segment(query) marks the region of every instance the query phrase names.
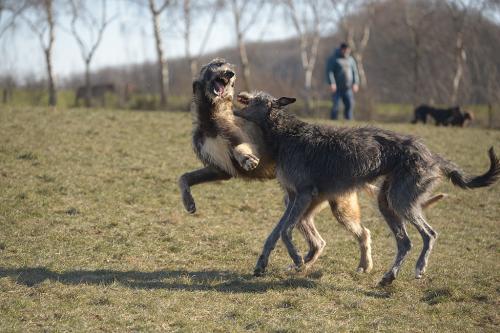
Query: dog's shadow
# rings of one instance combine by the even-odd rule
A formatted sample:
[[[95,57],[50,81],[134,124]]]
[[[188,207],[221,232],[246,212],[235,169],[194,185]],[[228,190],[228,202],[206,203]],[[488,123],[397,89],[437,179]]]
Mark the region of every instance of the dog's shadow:
[[[158,289],[188,291],[215,291],[232,293],[236,292],[245,293],[261,293],[271,290],[280,290],[300,288],[315,288],[317,283],[309,279],[297,277],[292,277],[275,281],[263,278],[256,278],[249,274],[243,275],[229,271],[208,270],[208,271],[163,270],[147,272],[135,271],[101,270],[75,270],[63,272],[56,272],[44,267],[34,267],[10,268],[0,267],[0,278],[9,277],[18,283],[28,286],[35,286],[47,280],[70,285],[88,284],[95,285],[108,285],[116,283],[123,286],[134,289]]]

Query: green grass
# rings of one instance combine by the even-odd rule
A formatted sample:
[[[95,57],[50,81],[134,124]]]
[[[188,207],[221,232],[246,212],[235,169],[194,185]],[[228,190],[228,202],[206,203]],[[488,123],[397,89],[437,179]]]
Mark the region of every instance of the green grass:
[[[357,95],[356,99],[355,114],[355,119],[362,119],[385,123],[409,123],[413,118],[413,108],[412,104],[381,103],[367,104],[366,96]],[[129,100],[125,101],[120,98],[124,93],[118,87],[116,93],[108,93],[105,97],[105,106],[101,106],[101,101],[97,99],[92,100],[93,105],[98,108],[112,108],[126,110],[160,110],[160,100],[158,94],[146,93],[135,93],[130,96]],[[46,89],[39,88],[27,89],[14,89],[11,100],[5,105],[0,105],[2,107],[19,108],[38,107],[48,105],[48,95]],[[473,112],[476,119],[468,126],[478,128],[490,128],[500,129],[500,118],[499,113],[500,105],[494,105],[490,116],[487,105],[476,104],[464,106],[464,110]],[[305,100],[301,98],[289,107],[295,114],[317,118],[329,118],[332,102],[327,99],[319,99],[314,101],[313,110],[307,113],[305,109]],[[169,95],[167,110],[189,111],[191,95]],[[62,109],[75,108],[75,90],[62,89],[57,91],[57,106]],[[82,99],[79,103],[79,107],[83,107],[84,103]],[[439,107],[447,108],[446,104]],[[434,123],[431,118],[429,123]]]
[[[157,95],[149,93],[135,93],[126,101],[120,99],[123,93],[118,86],[116,93],[107,93],[105,96],[105,106],[120,109],[145,110],[160,110],[160,99]],[[38,88],[24,89],[14,89],[10,99],[6,105],[0,105],[4,107],[19,108],[48,106],[48,94],[45,88]],[[75,91],[70,89],[61,89],[57,91],[57,107],[62,109],[69,108],[75,108]],[[190,103],[191,96],[180,96],[172,95],[168,97],[168,110],[179,110],[188,111]],[[101,99],[95,98],[91,101],[95,107],[103,108]],[[84,101],[81,99],[78,107],[84,108]]]
[[[421,246],[420,238],[413,228],[408,228],[415,247],[393,286],[381,289],[375,285],[394,259],[395,247],[392,235],[378,213],[373,199],[360,194],[364,224],[372,231],[375,269],[369,274],[355,273],[359,252],[353,237],[336,222],[325,209],[317,218],[317,226],[329,245],[310,274],[304,276],[288,275],[283,269],[291,262],[282,244],[278,245],[271,258],[268,275],[259,279],[250,276],[266,236],[282,214],[282,194],[275,181],[250,183],[237,180],[194,187],[193,192],[199,212],[192,216],[183,211],[176,183],[179,174],[200,166],[190,147],[191,117],[185,113],[143,112],[102,110],[26,108],[0,108],[0,331],[260,331],[287,332],[391,331],[432,332],[499,331],[500,275],[499,251],[500,186],[466,192],[444,183],[436,190],[449,193],[449,197],[427,211],[428,219],[440,235],[432,256],[427,276],[420,281],[413,278],[414,265]],[[390,124],[382,127],[421,136],[432,149],[455,161],[471,173],[483,172],[488,167],[487,148],[492,145],[500,152],[500,132],[491,130],[444,128]],[[304,243],[297,234],[297,243],[304,250]]]

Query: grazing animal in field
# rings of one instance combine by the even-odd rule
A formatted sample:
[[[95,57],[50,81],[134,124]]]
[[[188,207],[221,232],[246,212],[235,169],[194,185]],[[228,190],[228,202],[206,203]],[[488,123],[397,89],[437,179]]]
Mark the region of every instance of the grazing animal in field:
[[[246,120],[233,114],[233,106],[234,84],[236,77],[232,66],[222,59],[214,59],[208,64],[202,67],[199,76],[193,81],[193,96],[192,111],[194,120],[192,141],[195,153],[206,167],[183,174],[178,181],[185,209],[190,213],[194,213],[197,209],[190,190],[190,187],[198,184],[238,177],[249,180],[275,179],[275,164],[269,153],[261,131],[257,124]],[[354,234],[359,243],[361,252],[361,258],[358,270],[368,272],[372,267],[370,231],[361,225],[357,195],[354,191],[349,193],[344,193],[330,200],[331,209],[338,221]],[[304,261],[310,265],[320,256],[326,244],[314,225],[314,215],[323,207],[322,202],[318,202],[316,206],[311,206],[299,222],[298,228],[306,240],[310,249]],[[372,190],[376,187],[368,185],[367,190]]]
[[[395,279],[411,247],[411,243],[406,230],[406,222],[410,223],[416,227],[423,240],[423,248],[416,264],[415,277],[421,278],[426,269],[430,253],[438,235],[427,222],[422,211],[422,204],[440,178],[444,177],[451,180],[454,185],[467,189],[490,186],[500,178],[500,163],[492,147],[489,151],[490,169],[482,175],[473,177],[465,176],[457,165],[432,152],[417,138],[373,127],[348,128],[309,124],[286,112],[285,106],[294,102],[294,98],[282,97],[277,99],[265,93],[241,93],[237,98],[248,106],[235,114],[259,125],[262,130],[270,152],[276,163],[276,176],[289,198],[285,213],[266,241],[254,273],[260,275],[265,272],[270,254],[280,236],[286,246],[290,256],[299,270],[305,265],[292,240],[292,230],[305,213],[319,202],[354,192],[367,183],[382,177],[383,181],[378,197],[379,208],[395,237],[397,244],[397,254],[393,265],[380,281],[380,285],[388,285]]]
[[[414,118],[411,123],[415,124],[419,122],[426,124],[428,116],[432,117],[435,121],[436,126],[442,125],[445,126],[451,125],[452,126],[457,126],[464,127],[475,118],[472,112],[464,111],[458,106],[446,109],[441,109],[433,107],[426,105],[421,105],[414,110]]]
[[[96,98],[100,100],[102,105],[106,104],[105,103],[105,97],[106,93],[115,93],[116,89],[114,84],[110,83],[100,84],[94,85],[90,87],[90,94],[89,98],[92,99]],[[75,96],[75,105],[79,105],[79,101],[86,98],[87,93],[86,86],[80,86],[77,90]]]

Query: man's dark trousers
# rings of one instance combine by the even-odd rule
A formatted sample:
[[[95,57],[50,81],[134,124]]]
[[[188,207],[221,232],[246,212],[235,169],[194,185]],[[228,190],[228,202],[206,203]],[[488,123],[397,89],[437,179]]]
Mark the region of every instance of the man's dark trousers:
[[[332,94],[333,106],[331,113],[331,119],[337,120],[338,118],[339,106],[341,98],[344,105],[344,115],[345,119],[349,120],[353,120],[354,100],[354,95],[352,89],[348,89],[346,90],[338,90]]]

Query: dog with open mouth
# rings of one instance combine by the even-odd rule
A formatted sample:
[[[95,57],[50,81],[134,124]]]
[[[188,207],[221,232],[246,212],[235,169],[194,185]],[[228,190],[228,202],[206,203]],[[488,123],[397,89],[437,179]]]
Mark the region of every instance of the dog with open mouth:
[[[193,124],[193,147],[199,159],[207,166],[213,167],[233,177],[248,175],[253,178],[272,178],[274,174],[274,166],[264,163],[272,168],[258,167],[260,159],[265,158],[266,152],[258,147],[264,147],[263,141],[257,139],[263,136],[257,126],[233,115],[233,98],[236,75],[232,66],[224,60],[218,58],[213,60],[208,64],[202,67],[199,76],[193,83],[193,100],[192,113],[194,117]]]

